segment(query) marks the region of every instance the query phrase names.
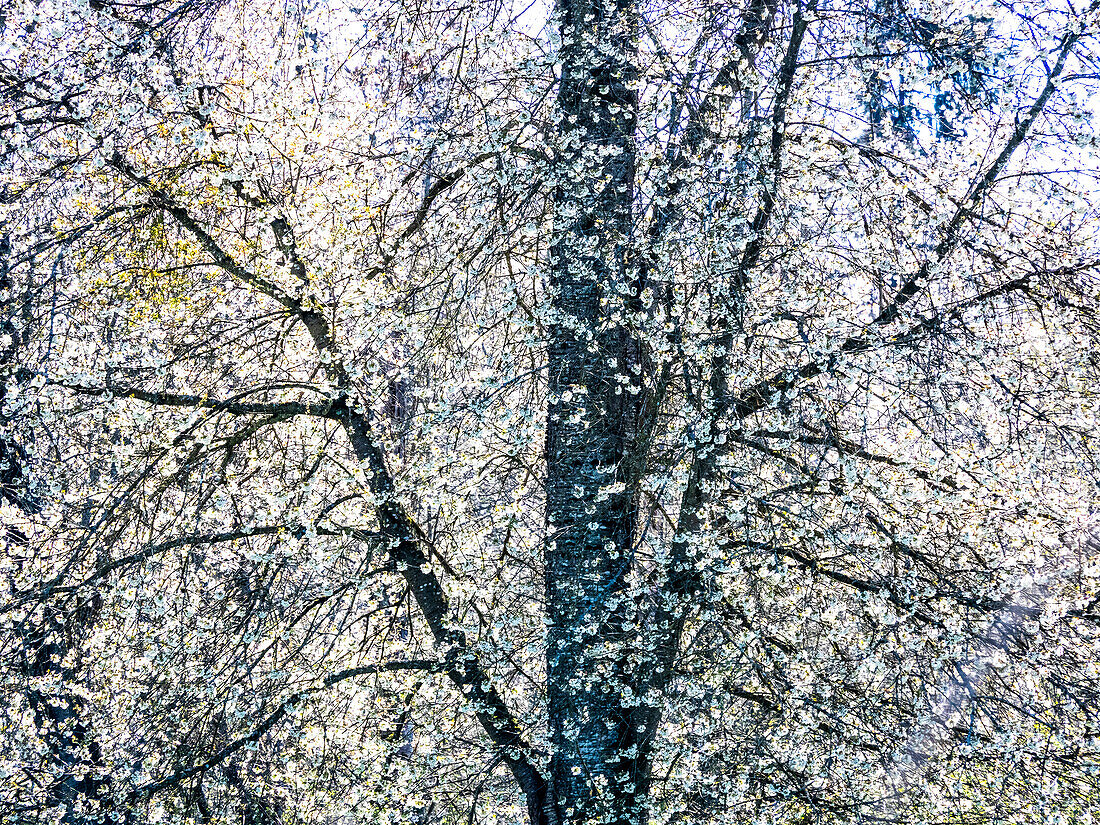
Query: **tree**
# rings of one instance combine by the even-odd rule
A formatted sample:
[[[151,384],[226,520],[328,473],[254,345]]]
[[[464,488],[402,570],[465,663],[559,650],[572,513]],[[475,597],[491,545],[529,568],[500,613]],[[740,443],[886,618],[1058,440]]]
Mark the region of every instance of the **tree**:
[[[672,5],[626,0],[558,0],[543,35],[529,35],[531,14],[499,3],[307,4],[18,0],[5,9],[3,50],[4,306],[5,688],[0,804],[6,822],[529,821],[535,825],[665,822],[1035,821],[1086,816],[1097,801],[1099,547],[1088,526],[1096,495],[1096,161],[1089,117],[1099,9],[810,2]]]

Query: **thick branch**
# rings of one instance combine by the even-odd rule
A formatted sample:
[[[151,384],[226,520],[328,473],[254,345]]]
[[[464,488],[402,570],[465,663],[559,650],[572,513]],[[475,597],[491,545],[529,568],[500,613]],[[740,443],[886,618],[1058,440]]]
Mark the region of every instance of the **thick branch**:
[[[137,172],[120,153],[116,152],[111,159],[111,165],[131,181],[140,185],[149,192],[151,205],[168,213],[184,228],[191,233],[207,253],[212,257],[215,264],[241,282],[249,285],[271,298],[286,308],[300,313],[302,309],[301,302],[290,295],[273,282],[245,268],[226,252],[189,211],[146,177]]]
[[[996,183],[997,177],[1023,142],[1056,89],[1057,82],[1078,39],[1079,34],[1067,34],[1041,93],[1015,127],[1011,136],[991,166],[972,187],[967,197],[961,201],[952,218],[946,225],[943,237],[931,255],[903,285],[893,299],[860,335],[849,337],[824,360],[814,361],[776,374],[743,391],[729,406],[737,419],[743,419],[767,407],[777,395],[782,394],[797,384],[821,374],[831,367],[839,357],[866,351],[874,345],[869,330],[889,324],[897,319],[903,307],[911,301],[924,286],[933,267],[955,250],[961,241],[961,230],[967,218],[973,215],[977,205]],[[963,308],[1014,290],[1025,289],[1029,279],[1025,276],[979,295],[954,310],[955,317]],[[897,343],[907,342],[912,335],[936,329],[943,319],[923,319],[907,333],[896,338]]]
[[[688,615],[699,591],[698,569],[695,564],[692,539],[703,528],[702,511],[707,499],[706,487],[713,472],[716,455],[713,450],[697,450],[690,468],[687,486],[681,504],[664,593],[646,641],[655,653],[645,665],[646,673],[640,682],[663,692],[671,679]],[[798,56],[809,22],[800,9],[795,12],[792,30],[783,61],[772,117],[771,156],[773,182],[778,176],[788,100],[793,88]],[[716,358],[712,366],[712,391],[719,400],[726,397],[727,354]],[[660,715],[659,707],[639,707],[637,725],[645,730],[644,739],[655,737]],[[759,248],[749,245],[742,256],[735,279],[735,287],[740,289],[747,274],[759,256]],[[774,209],[773,196],[765,190],[765,199],[753,222],[754,231],[764,232]],[[722,338],[731,334],[727,329]],[[724,346],[727,353],[732,347]]]
[[[199,409],[206,409],[238,415],[265,415],[286,416],[307,415],[335,419],[339,417],[331,411],[338,405],[336,401],[321,403],[297,402],[247,402],[236,400],[246,394],[227,399],[216,399],[204,396],[145,390],[140,388],[109,385],[98,387],[75,384],[59,381],[50,381],[52,385],[63,387],[81,395],[96,396],[110,395],[120,398],[130,398],[158,406]]]

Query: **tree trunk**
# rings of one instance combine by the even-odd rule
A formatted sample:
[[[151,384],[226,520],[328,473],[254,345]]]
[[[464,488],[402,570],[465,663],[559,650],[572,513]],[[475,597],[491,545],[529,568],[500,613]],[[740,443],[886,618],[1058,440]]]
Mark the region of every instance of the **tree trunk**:
[[[630,609],[626,597],[635,535],[637,503],[630,477],[641,394],[637,345],[626,324],[640,292],[628,252],[633,221],[636,96],[632,86],[636,28],[632,0],[559,0],[556,11],[562,39],[551,280],[554,314],[549,348],[546,505],[547,509],[546,583],[548,600],[548,695],[552,753],[548,820],[559,823],[637,823],[644,819],[645,774],[633,712],[635,691],[628,662]]]

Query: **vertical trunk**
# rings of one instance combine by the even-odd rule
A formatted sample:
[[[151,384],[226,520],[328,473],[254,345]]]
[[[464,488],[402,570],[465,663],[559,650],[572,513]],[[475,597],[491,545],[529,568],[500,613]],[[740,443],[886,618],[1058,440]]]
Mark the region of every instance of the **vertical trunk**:
[[[546,583],[548,599],[548,698],[552,748],[549,820],[561,823],[635,823],[644,819],[645,770],[631,716],[634,691],[626,661],[629,644],[626,596],[636,523],[636,500],[628,476],[632,465],[640,394],[637,345],[626,324],[638,291],[629,258],[635,164],[634,128],[637,102],[632,88],[636,27],[631,0],[559,0],[556,11],[562,37],[557,170],[551,279],[555,314],[548,354],[550,396],[547,437],[547,514]]]

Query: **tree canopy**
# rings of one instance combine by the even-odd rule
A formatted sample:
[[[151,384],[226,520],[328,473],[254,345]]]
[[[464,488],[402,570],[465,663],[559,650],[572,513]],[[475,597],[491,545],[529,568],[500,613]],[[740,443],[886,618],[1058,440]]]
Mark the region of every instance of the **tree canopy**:
[[[1100,3],[794,0],[558,0],[553,6],[488,0],[7,0],[0,8],[0,816],[6,823],[661,823],[1090,823],[1100,799],[1100,528],[1095,525],[1100,347],[1096,99]]]

